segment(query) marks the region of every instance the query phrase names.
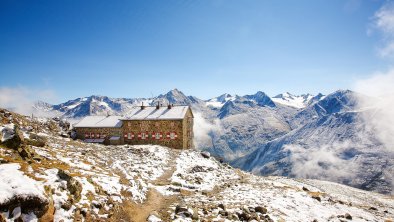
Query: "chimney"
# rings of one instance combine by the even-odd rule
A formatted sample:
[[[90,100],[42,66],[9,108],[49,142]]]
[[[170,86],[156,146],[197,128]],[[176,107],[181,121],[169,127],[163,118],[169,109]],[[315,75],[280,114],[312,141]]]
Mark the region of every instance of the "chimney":
[[[158,103],[157,101],[156,109],[159,109],[160,107],[159,101]]]
[[[145,107],[143,102],[142,101],[141,109],[144,109]]]
[[[172,108],[171,104],[168,104],[168,109],[171,109]]]

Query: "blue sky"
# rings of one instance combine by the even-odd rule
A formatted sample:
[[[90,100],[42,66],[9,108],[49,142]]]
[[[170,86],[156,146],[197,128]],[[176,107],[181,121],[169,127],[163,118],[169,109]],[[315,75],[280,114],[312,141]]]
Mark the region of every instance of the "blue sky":
[[[37,90],[49,90],[56,94],[55,102],[96,94],[114,97],[147,97],[164,93],[173,88],[178,88],[186,94],[206,99],[223,93],[250,94],[260,90],[272,96],[285,91],[296,93],[329,93],[337,89],[350,88],[355,80],[366,77],[377,70],[387,69],[390,61],[379,56],[377,52],[381,39],[380,33],[369,32],[374,15],[387,1],[371,0],[353,0],[263,1],[257,0],[235,1],[229,0],[191,1],[156,0],[138,1],[98,1],[52,0],[24,1],[2,0],[0,4],[0,87],[19,87]]]

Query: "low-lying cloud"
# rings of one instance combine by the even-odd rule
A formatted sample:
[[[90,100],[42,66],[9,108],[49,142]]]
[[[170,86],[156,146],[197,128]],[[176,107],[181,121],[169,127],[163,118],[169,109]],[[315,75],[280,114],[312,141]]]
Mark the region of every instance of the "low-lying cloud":
[[[50,90],[37,90],[31,89],[24,87],[21,86],[17,87],[0,87],[0,107],[5,108],[18,113],[26,115],[30,115],[33,114],[37,115],[41,115],[44,113],[39,113],[33,106],[36,101],[44,101],[46,102],[54,100],[56,96],[55,95],[54,91]]]
[[[204,117],[201,113],[197,112],[195,113],[194,114],[194,128],[193,126],[194,134],[194,144],[196,148],[203,148],[212,147],[212,135],[221,131],[221,127],[219,119],[216,119],[212,122],[210,122],[206,119]]]
[[[303,178],[314,179],[324,179],[334,181],[341,181],[349,179],[355,175],[354,170],[355,172],[356,167],[350,162],[341,157],[341,153],[347,150],[350,146],[350,142],[339,143],[329,144],[323,145],[318,148],[311,148],[307,149],[301,146],[297,145],[288,145],[284,146],[284,151],[290,151],[291,155],[289,156],[292,166],[291,173],[297,177]]]
[[[372,130],[383,145],[387,149],[394,152],[394,77],[394,68],[385,73],[376,73],[369,77],[355,82],[354,90],[368,96],[358,98],[359,109],[366,110],[362,115],[364,123],[368,126],[372,128]]]

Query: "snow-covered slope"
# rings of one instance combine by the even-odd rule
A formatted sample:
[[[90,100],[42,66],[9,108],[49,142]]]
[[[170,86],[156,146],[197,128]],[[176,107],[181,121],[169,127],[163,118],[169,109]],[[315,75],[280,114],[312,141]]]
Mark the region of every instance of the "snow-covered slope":
[[[206,105],[209,106],[216,108],[220,108],[228,101],[234,101],[237,97],[238,96],[233,96],[229,94],[225,93],[217,97],[210,99],[206,101]]]
[[[13,124],[20,129],[26,141],[22,141],[20,149],[12,149],[0,144],[0,186],[4,188],[0,190],[0,220],[5,221],[23,220],[28,221],[113,221],[295,221],[341,221],[345,220],[362,221],[391,221],[394,216],[394,197],[360,190],[335,183],[315,180],[295,179],[280,177],[261,177],[243,172],[195,150],[176,150],[160,146],[149,145],[137,146],[107,146],[95,144],[88,144],[59,136],[51,119],[32,119],[12,114],[6,119],[2,119],[0,125]],[[35,135],[46,141],[44,146],[26,145],[28,139]],[[26,156],[21,151],[23,145],[30,146],[32,157]],[[34,204],[28,204],[19,196],[38,199]],[[8,202],[3,199],[12,200]]]
[[[243,96],[226,94],[204,101],[192,96],[186,96],[180,91],[175,89],[164,94],[151,98],[143,98],[125,99],[94,96],[69,101],[65,103],[53,106],[43,103],[42,110],[51,110],[60,113],[65,117],[70,118],[82,117],[88,115],[106,115],[107,113],[119,115],[127,114],[131,107],[141,105],[142,101],[145,105],[167,104],[171,103],[190,105],[195,115],[195,138],[198,148],[209,151],[214,155],[254,173],[267,175],[271,174],[323,179],[340,182],[365,189],[388,193],[392,191],[389,184],[393,181],[389,174],[392,170],[389,158],[393,154],[388,152],[376,137],[372,128],[361,120],[362,113],[357,106],[357,100],[361,95],[348,90],[339,90],[326,96],[319,94],[315,96],[308,94],[297,96],[287,93],[281,94],[271,98],[263,92]],[[318,171],[313,175],[306,174],[298,171],[296,162],[305,162],[310,159],[320,159],[319,153],[330,153],[333,160],[350,167],[340,168],[347,174],[351,174],[351,177],[332,177]],[[325,164],[321,165],[321,161],[316,161],[317,169],[327,168]],[[353,169],[360,165],[357,171]]]
[[[272,97],[272,99],[275,103],[279,103],[284,105],[291,106],[297,108],[303,108],[307,106],[309,102],[314,96],[310,94],[304,94],[299,96],[290,94],[291,93],[286,92]]]
[[[303,125],[282,136],[264,144],[252,153],[233,162],[235,165],[260,175],[281,175],[304,178],[315,178],[334,181],[369,190],[373,190],[384,193],[391,193],[394,171],[393,152],[387,150],[377,138],[372,128],[366,125],[362,119],[362,113],[354,111],[355,105],[355,94],[350,91],[338,91],[329,95],[319,102],[300,112],[296,116],[304,115]]]

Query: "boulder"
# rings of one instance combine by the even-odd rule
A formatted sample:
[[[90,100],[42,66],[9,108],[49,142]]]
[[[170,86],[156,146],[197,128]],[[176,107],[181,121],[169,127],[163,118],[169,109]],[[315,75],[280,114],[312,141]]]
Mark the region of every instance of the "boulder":
[[[221,210],[218,212],[221,216],[226,217],[229,215],[227,211],[223,210]]]
[[[197,166],[199,165],[195,166],[190,170],[190,173],[204,172],[208,171],[202,166]]]
[[[82,187],[81,183],[75,179],[71,176],[65,171],[61,169],[59,169],[58,174],[57,174],[59,178],[66,181],[67,183],[67,188],[69,191],[74,197],[74,202],[78,202],[79,201],[81,197]]]
[[[254,208],[256,210],[254,211],[262,214],[266,214],[267,213],[267,209],[266,208],[261,206],[258,206]]]
[[[221,203],[217,206],[220,208],[224,210],[226,210],[226,208],[224,204],[222,203]]]
[[[202,154],[201,155],[205,158],[210,158],[210,156],[211,156],[209,152],[205,151],[200,153]]]
[[[316,195],[312,196],[312,198],[317,200],[317,201],[321,202],[321,197]]]
[[[200,220],[199,219],[199,216],[197,208],[193,208],[193,212],[192,219],[196,221]]]
[[[2,136],[1,143],[5,145],[7,147],[16,150],[21,145],[24,140],[23,134],[22,133],[16,125],[10,124],[9,125],[4,127],[1,131]]]
[[[245,212],[240,212],[242,213],[237,213],[237,215],[239,219],[239,220],[243,221],[247,221],[251,218],[250,214],[249,214]]]
[[[47,139],[46,138],[33,133],[31,133],[28,140],[27,138],[26,140],[26,144],[38,147],[44,147],[46,145],[47,141]]]
[[[15,196],[6,202],[1,204],[0,205],[0,210],[5,211],[11,211],[16,206],[20,208],[22,213],[28,214],[28,213],[32,212],[38,217],[42,217],[40,216],[44,215],[48,208],[49,202],[48,200],[43,198],[39,196],[31,195],[27,195],[29,196]]]
[[[28,146],[22,145],[24,146],[19,147],[17,150],[19,154],[22,158],[22,159],[27,160],[25,159],[30,159],[32,158],[32,154]]]
[[[183,205],[177,205],[175,210],[175,214],[184,213],[182,212],[187,212],[188,210],[187,206]]]
[[[348,213],[347,212],[344,216],[346,219],[351,220],[352,220],[352,216]]]

